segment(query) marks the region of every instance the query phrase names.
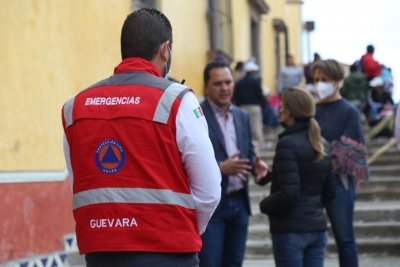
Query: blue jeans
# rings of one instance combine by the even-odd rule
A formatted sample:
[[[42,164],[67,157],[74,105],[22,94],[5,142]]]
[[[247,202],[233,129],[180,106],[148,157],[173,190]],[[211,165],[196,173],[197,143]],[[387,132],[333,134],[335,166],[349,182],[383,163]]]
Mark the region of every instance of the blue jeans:
[[[370,120],[375,119],[376,119],[376,118],[379,114],[379,109],[374,107],[370,107],[368,114]]]
[[[217,211],[213,215],[206,229],[205,233],[201,236],[203,243],[202,249],[199,255],[200,263],[200,267],[241,267],[244,259],[245,250],[247,235],[249,220],[249,215],[246,206],[246,196],[244,192],[234,195],[225,197],[220,204]]]
[[[276,267],[323,267],[324,257],[328,239],[328,235],[327,230],[323,232],[305,233],[294,233],[272,234],[273,249]]]
[[[265,107],[263,111],[263,124],[267,127],[275,127],[279,125],[279,121],[277,117],[274,112],[274,110],[270,107]]]
[[[349,178],[347,191],[344,187],[338,175],[336,175],[336,196],[331,202],[326,205],[326,209],[331,223],[336,242],[338,248],[340,267],[358,267],[358,252],[354,232],[353,222],[354,212],[355,190],[353,179]]]

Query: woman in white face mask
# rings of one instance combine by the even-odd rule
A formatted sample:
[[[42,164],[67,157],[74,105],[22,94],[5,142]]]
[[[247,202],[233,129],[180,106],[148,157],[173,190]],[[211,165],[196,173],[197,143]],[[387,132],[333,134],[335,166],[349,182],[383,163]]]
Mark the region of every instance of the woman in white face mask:
[[[343,79],[343,74],[342,67],[336,61],[332,60],[326,60],[319,64],[315,64],[312,70],[314,70],[313,74],[314,76],[315,88],[318,94],[319,99],[318,103],[326,103],[338,100],[342,98],[340,94],[339,90],[342,85]],[[317,65],[325,66],[325,71]],[[328,72],[329,74],[324,73]]]
[[[368,179],[369,173],[366,158],[366,148],[359,114],[355,107],[346,100],[342,98],[339,91],[344,77],[344,72],[342,67],[336,60],[324,60],[314,63],[311,69],[319,99],[317,103],[317,107],[315,117],[319,124],[321,129],[321,135],[329,142],[330,146],[333,164],[336,175],[336,195],[335,200],[325,205],[331,223],[338,249],[340,266],[345,266],[354,267],[358,266],[357,249],[354,233],[353,223],[355,192],[355,188],[360,181]]]

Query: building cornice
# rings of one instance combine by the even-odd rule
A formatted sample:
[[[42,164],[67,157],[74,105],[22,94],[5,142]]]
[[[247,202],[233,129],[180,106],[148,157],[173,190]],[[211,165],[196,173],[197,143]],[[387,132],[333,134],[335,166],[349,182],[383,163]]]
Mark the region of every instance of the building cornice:
[[[300,5],[304,3],[302,0],[286,0],[286,3],[289,4],[300,4]]]
[[[268,5],[266,4],[264,0],[249,0],[249,2],[253,4],[254,8],[258,11],[259,14],[266,14],[268,13],[270,9]]]

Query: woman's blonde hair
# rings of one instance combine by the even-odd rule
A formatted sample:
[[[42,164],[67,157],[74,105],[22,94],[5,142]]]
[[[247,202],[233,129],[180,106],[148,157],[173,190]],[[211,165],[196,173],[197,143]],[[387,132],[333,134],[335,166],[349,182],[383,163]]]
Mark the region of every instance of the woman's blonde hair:
[[[287,109],[295,119],[296,123],[302,121],[309,121],[308,128],[308,138],[313,148],[317,154],[314,162],[317,162],[323,159],[324,156],[326,156],[322,140],[320,128],[318,122],[314,118],[316,108],[315,101],[312,95],[307,91],[299,87],[289,87],[282,95],[282,103],[285,109]]]

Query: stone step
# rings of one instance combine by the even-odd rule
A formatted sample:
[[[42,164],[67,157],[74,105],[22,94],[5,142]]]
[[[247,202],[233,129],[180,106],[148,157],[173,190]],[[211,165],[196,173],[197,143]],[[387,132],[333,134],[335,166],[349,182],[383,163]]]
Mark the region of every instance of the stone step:
[[[381,201],[383,202],[375,201],[356,201],[355,203],[354,222],[360,221],[367,222],[400,221],[400,201]]]
[[[358,238],[373,238],[377,237],[382,238],[400,238],[400,221],[398,222],[355,222],[354,224],[355,236]],[[270,240],[269,225],[267,224],[257,224],[249,226],[248,235],[248,240]],[[330,236],[333,237],[333,233],[331,228],[330,223],[328,223],[329,231]]]
[[[376,176],[371,177],[373,176],[371,176],[368,181],[360,183],[362,184],[367,183],[371,181],[377,181],[375,182],[381,181],[394,180],[392,181],[400,180],[400,175],[380,175]]]
[[[369,165],[370,167],[381,166],[400,166],[400,152],[397,154],[389,155],[385,157],[383,156],[379,157]],[[270,156],[263,156],[261,157],[263,161],[265,161],[270,168],[272,168],[273,163],[273,159],[274,159],[273,155],[268,155]],[[399,176],[400,178],[400,173]]]
[[[357,238],[358,253],[361,254],[377,255],[381,255],[400,256],[400,238]],[[260,255],[265,256],[272,255],[272,245],[270,241],[264,240],[247,240],[246,247],[246,257],[251,257],[255,255]],[[328,240],[327,253],[337,253],[336,245],[332,237]]]
[[[362,190],[364,191],[357,192],[356,196],[356,200],[359,201],[391,201],[400,200],[400,190],[396,189],[391,191],[385,190],[379,190],[373,189],[375,190],[367,191]]]
[[[370,162],[369,166],[381,166],[396,165],[400,165],[400,154],[398,155],[394,155],[393,157],[385,159],[378,158],[371,163]]]
[[[385,145],[391,139],[384,138],[382,139],[378,139],[366,140],[366,145],[368,150],[375,150]],[[277,134],[275,137],[271,135],[269,137],[265,138],[265,140],[261,149],[270,149],[271,147],[275,149],[276,145],[276,144],[278,141]]]
[[[366,182],[362,182],[360,185],[360,189],[368,191],[373,190],[396,190],[400,189],[400,175],[399,177],[387,178],[383,177],[379,179],[377,178],[376,177]]]
[[[364,255],[358,255],[359,261],[359,266],[366,267],[400,267],[400,257],[389,256],[381,255],[373,256],[362,254]],[[242,267],[270,267],[275,266],[275,262],[272,255],[268,256],[258,256],[246,257]],[[324,263],[323,267],[339,267],[338,256],[337,254],[329,253],[325,255]]]
[[[360,188],[357,193],[356,196],[356,200],[365,201],[391,201],[400,200],[400,189],[392,189],[388,190],[376,189],[373,188],[368,190],[363,188]],[[270,190],[264,187],[264,190],[261,190],[250,192],[250,199],[252,203],[258,203],[264,199],[266,197],[270,195]]]
[[[275,154],[275,150],[261,150],[260,153],[260,157],[265,160],[268,159],[273,159],[273,158]]]
[[[355,203],[354,222],[377,222],[400,221],[400,201],[356,201]],[[268,219],[266,215],[260,213],[259,207],[259,203],[252,203],[251,209],[253,214],[250,218],[250,225],[264,224],[268,224]]]
[[[382,190],[382,191],[386,190],[390,191],[395,190],[399,190],[400,188],[400,176],[379,176],[371,178],[368,181],[360,183],[360,185],[358,189],[357,188],[357,192],[368,191],[372,191],[376,190],[377,191]],[[270,189],[270,183],[266,185],[262,186],[257,185],[254,181],[254,178],[250,178],[249,181],[249,189],[251,193],[254,192],[263,192],[267,195],[269,195]]]
[[[371,176],[371,177],[380,176],[395,176],[400,177],[400,164],[396,165],[382,166],[370,166],[369,168]]]
[[[383,267],[389,267],[400,266],[400,258],[396,258],[392,256],[384,255],[375,255],[373,256],[364,254],[360,254],[359,257],[360,266],[367,267],[374,267],[378,266]],[[271,266],[275,266],[272,253],[269,256],[264,253],[260,255],[253,255],[247,254],[244,262],[243,267],[250,267]],[[86,267],[86,262],[84,258],[84,255],[80,255],[76,252],[72,252],[68,254],[65,264],[65,267]],[[334,253],[329,253],[325,255],[324,266],[329,267],[338,267],[338,255]]]
[[[370,166],[374,166],[379,165],[379,166],[386,165],[400,165],[400,151],[396,148],[391,148],[391,149],[387,151],[375,160]],[[272,150],[261,150],[260,153],[260,157],[265,161],[271,166],[272,166],[273,159],[275,154],[275,150],[270,149]],[[370,151],[368,151],[368,156],[370,156],[373,154],[374,150]]]
[[[369,165],[372,166],[379,166],[396,165],[400,165],[400,151],[398,154],[388,155],[383,154],[383,155],[379,157]]]
[[[376,149],[381,147],[387,144],[390,140],[391,139],[384,139],[378,140],[372,139],[374,140],[366,140],[366,145],[368,150],[372,149]]]
[[[399,149],[395,146],[392,146],[392,147],[385,151],[383,155],[398,155],[400,153]],[[374,148],[368,148],[367,151],[368,155],[370,155],[377,151],[380,148],[378,147]]]
[[[85,267],[86,265],[85,255],[81,255],[77,252],[70,252],[67,257],[66,260],[65,267]]]
[[[382,154],[377,160],[383,161],[386,159],[390,159],[389,163],[393,162],[396,164],[400,163],[400,150],[397,149],[397,147],[391,147]],[[275,154],[275,147],[273,148],[262,148],[260,151],[260,157],[265,160],[268,159],[273,159]],[[368,149],[367,153],[369,158],[377,149]]]

